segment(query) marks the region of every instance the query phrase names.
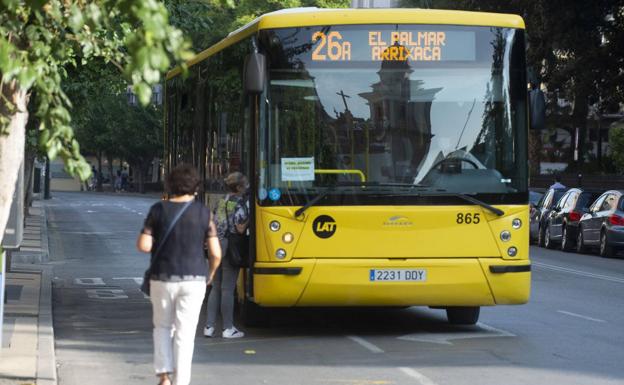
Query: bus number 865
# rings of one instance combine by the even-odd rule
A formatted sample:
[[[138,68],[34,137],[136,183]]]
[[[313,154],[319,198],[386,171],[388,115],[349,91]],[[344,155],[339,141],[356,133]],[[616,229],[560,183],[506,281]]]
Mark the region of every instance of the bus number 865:
[[[457,214],[456,223],[459,224],[478,224],[480,221],[480,214],[478,213],[470,214],[472,213],[459,213]]]

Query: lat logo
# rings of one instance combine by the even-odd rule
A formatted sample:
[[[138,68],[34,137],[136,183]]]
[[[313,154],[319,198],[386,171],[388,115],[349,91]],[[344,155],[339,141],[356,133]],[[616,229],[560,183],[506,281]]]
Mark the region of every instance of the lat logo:
[[[314,220],[312,224],[313,231],[317,237],[325,239],[329,238],[335,234],[337,227],[335,220],[331,216],[325,215],[321,215]]]

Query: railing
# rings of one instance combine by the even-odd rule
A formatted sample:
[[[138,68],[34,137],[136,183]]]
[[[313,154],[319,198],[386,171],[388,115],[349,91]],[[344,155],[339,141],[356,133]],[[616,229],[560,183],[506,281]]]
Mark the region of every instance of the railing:
[[[316,174],[354,174],[359,176],[361,181],[362,182],[366,182],[366,178],[363,172],[359,170],[355,169],[317,169],[313,172]]]

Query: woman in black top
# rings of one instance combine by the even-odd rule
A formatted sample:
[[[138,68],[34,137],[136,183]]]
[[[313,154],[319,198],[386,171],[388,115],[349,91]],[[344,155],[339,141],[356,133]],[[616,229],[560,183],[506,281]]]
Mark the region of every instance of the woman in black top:
[[[156,373],[160,379],[159,385],[186,385],[190,384],[191,366],[196,328],[205,293],[206,284],[210,284],[221,261],[221,250],[217,236],[216,228],[208,208],[193,199],[200,181],[197,171],[192,166],[180,165],[173,169],[166,179],[171,198],[157,203],[150,208],[142,231],[137,241],[137,247],[140,251],[153,253],[160,247],[158,254],[152,264],[150,280],[150,295],[153,311],[154,364]],[[192,203],[183,213],[161,246],[160,242],[176,214],[185,208],[187,201]],[[207,264],[204,251],[207,247],[209,254],[210,264]]]

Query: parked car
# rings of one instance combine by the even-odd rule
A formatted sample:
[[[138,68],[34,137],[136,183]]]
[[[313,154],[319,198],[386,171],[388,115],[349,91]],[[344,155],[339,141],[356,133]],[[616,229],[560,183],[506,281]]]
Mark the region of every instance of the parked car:
[[[552,208],[564,194],[566,190],[564,189],[557,189],[549,188],[534,208],[532,208],[530,215],[530,238],[532,242],[537,241],[538,245],[544,247],[544,231],[545,227],[544,224],[548,214]]]
[[[569,251],[573,248],[577,238],[578,227],[580,219],[588,210],[590,205],[601,195],[601,191],[584,190],[579,188],[571,188],[561,197],[557,203],[548,214],[545,220],[544,237],[544,246],[548,248],[553,248],[558,244],[563,251]]]
[[[624,248],[624,200],[622,199],[624,191],[611,190],[602,194],[589,208],[585,214],[581,217],[577,239],[577,252],[582,253],[586,252],[586,247],[598,247],[600,255],[604,257],[610,257],[614,255],[618,249]]]
[[[530,204],[532,208],[537,206],[537,205],[543,196],[544,196],[544,192],[536,190],[537,189],[530,189],[529,192],[529,204]]]

